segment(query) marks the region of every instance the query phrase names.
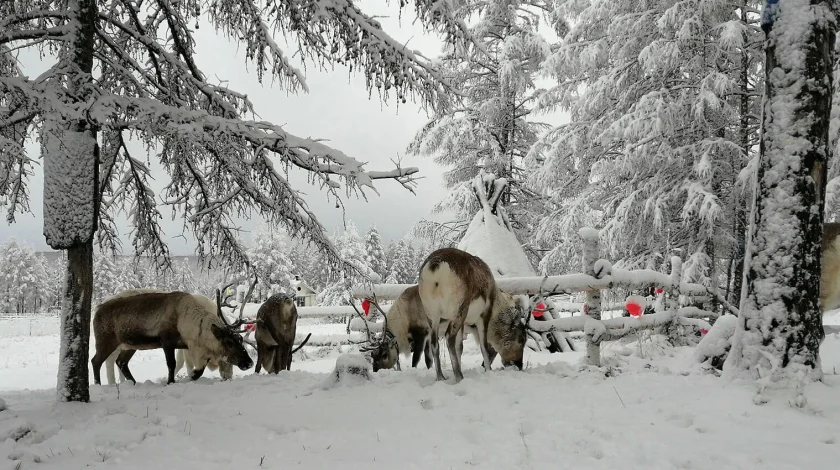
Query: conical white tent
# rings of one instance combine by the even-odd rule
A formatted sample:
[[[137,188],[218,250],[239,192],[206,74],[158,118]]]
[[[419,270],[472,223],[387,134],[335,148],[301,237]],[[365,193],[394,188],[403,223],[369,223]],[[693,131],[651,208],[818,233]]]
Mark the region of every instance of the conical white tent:
[[[499,203],[508,181],[504,178],[496,178],[492,175],[481,171],[472,182],[472,188],[480,204],[480,209],[475,215],[463,238],[458,244],[458,248],[479,257],[487,263],[496,277],[532,277],[537,275],[513,229],[504,207]],[[552,338],[561,351],[574,350],[573,344],[565,332],[556,332],[551,339],[548,334],[539,335],[532,333],[532,337],[536,343],[534,349],[541,349],[540,339],[548,346]],[[552,316],[550,312],[545,312],[546,320],[551,320]]]

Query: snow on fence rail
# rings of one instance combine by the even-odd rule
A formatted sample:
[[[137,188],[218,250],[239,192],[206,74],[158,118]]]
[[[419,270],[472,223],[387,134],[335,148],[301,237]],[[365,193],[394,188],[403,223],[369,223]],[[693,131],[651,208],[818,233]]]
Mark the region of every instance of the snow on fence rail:
[[[542,295],[546,297],[562,294],[586,292],[586,302],[579,304],[561,302],[559,311],[586,311],[588,314],[545,321],[529,321],[531,329],[538,332],[560,331],[571,332],[583,332],[587,342],[587,360],[590,365],[600,365],[600,342],[613,340],[642,329],[667,328],[672,325],[692,326],[701,329],[711,329],[708,320],[717,318],[720,313],[680,304],[687,303],[713,302],[720,305],[729,312],[737,315],[738,311],[717,293],[700,284],[680,282],[682,270],[682,261],[678,256],[671,257],[671,272],[667,274],[648,269],[636,270],[626,270],[614,267],[606,260],[598,258],[599,231],[589,228],[583,228],[578,232],[584,244],[583,263],[588,273],[581,273],[539,277],[508,277],[495,279],[499,288],[511,294]],[[639,290],[652,287],[661,288],[665,297],[665,308],[653,314],[636,317],[621,317],[601,320],[601,291],[613,289]],[[356,287],[352,293],[356,299],[375,298],[379,300],[395,300],[407,288],[414,284],[376,284]],[[350,322],[351,330],[362,331],[367,327],[372,333],[382,331],[382,322],[376,323],[356,318]]]

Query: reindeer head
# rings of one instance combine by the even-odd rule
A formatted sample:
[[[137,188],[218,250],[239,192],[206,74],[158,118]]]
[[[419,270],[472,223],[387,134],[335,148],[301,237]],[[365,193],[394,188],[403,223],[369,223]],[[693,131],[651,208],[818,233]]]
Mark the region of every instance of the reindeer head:
[[[249,300],[258,281],[256,277],[240,306],[239,318],[232,323],[229,323],[222,312],[222,306],[233,307],[228,303],[229,296],[225,296],[224,301],[222,298],[222,292],[226,291],[233,283],[228,284],[221,290],[217,289],[216,294],[217,313],[225,327],[220,327],[214,324],[211,325],[211,330],[215,338],[220,342],[222,347],[224,360],[230,364],[234,364],[242,370],[247,370],[254,366],[253,360],[245,348],[245,344],[241,335],[244,331],[239,328],[248,321],[243,318],[244,306]]]
[[[374,373],[381,369],[390,369],[394,367],[398,360],[399,352],[396,341],[393,334],[386,329],[381,337],[373,340],[370,347],[364,347],[359,350],[366,352],[370,352]]]
[[[398,360],[399,352],[396,340],[393,334],[388,328],[387,319],[387,315],[378,304],[375,298],[369,299],[374,307],[382,313],[384,321],[383,326],[383,333],[378,337],[372,336],[367,325],[367,321],[353,304],[351,298],[351,303],[359,316],[365,323],[367,334],[367,340],[368,346],[364,346],[360,348],[360,352],[369,352],[372,362],[374,373],[381,369],[392,369]]]
[[[516,366],[519,370],[523,370],[523,361],[525,344],[527,340],[527,326],[522,320],[528,314],[527,303],[519,296],[512,296],[513,303],[500,313],[499,318],[503,324],[499,332],[502,343],[504,346],[499,353],[504,367]]]

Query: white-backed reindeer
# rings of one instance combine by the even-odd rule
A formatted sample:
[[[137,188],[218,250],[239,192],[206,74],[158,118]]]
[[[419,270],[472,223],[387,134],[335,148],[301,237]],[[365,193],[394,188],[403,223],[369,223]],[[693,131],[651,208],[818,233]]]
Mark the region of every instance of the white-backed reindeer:
[[[433,361],[431,352],[430,333],[431,328],[419,294],[419,287],[415,285],[405,289],[384,315],[383,339],[370,348],[373,364],[373,371],[398,367],[400,354],[407,354],[413,349],[412,367],[417,367],[421,354],[425,353],[425,363],[427,368],[431,368]],[[377,309],[379,304],[374,303]]]
[[[441,368],[438,335],[441,328],[446,328],[445,335],[456,382],[463,379],[460,362],[463,334],[465,327],[475,337],[483,357],[485,370],[491,370],[492,360],[498,350],[504,365],[516,365],[521,371],[527,331],[523,322],[526,307],[519,299],[503,292],[498,288],[489,266],[482,259],[457,248],[444,248],[432,252],[423,262],[420,269],[419,294],[430,323],[431,333],[431,348],[435,364],[437,380],[446,380]]]
[[[186,366],[186,371],[188,376],[192,377],[197,365],[201,364],[202,368],[206,368],[212,371],[218,370],[222,380],[230,380],[233,376],[233,365],[222,358],[211,358],[208,362],[204,363],[202,358],[197,356],[189,349],[179,349],[176,354],[176,358],[175,373],[177,374],[182,367]],[[245,306],[250,300],[258,281],[256,277],[239,306],[239,314],[237,319],[233,323],[229,323],[222,313],[220,308],[219,313],[220,318],[227,327],[233,330],[236,330],[248,321],[243,317]],[[219,302],[219,306],[230,308],[235,311],[235,306],[231,304],[229,300],[234,294],[226,294]],[[233,281],[224,286],[221,290],[222,294],[237,282]]]
[[[193,357],[200,364],[222,360],[236,365],[243,370],[250,368],[253,362],[244,347],[242,338],[235,330],[235,325],[227,325],[221,311],[221,293],[217,291],[217,303],[201,295],[178,292],[148,291],[129,295],[118,294],[98,306],[93,319],[96,353],[92,360],[95,384],[100,384],[100,371],[102,363],[115,351],[121,350],[115,362],[123,376],[136,383],[128,368],[128,362],[137,350],[163,348],[169,370],[167,383],[173,383],[176,363],[175,353],[177,349],[189,348]],[[194,381],[204,373],[204,365],[194,371],[191,377]]]

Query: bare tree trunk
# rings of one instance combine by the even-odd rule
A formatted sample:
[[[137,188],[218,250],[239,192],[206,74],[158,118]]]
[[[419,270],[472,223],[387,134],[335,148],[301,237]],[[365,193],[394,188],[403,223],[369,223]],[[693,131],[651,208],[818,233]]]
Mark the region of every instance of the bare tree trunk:
[[[89,402],[89,369],[88,365],[91,307],[93,284],[93,239],[96,231],[99,207],[97,129],[85,120],[64,121],[49,117],[45,120],[42,133],[42,150],[44,157],[44,232],[47,243],[53,248],[66,250],[68,256],[61,316],[61,328],[57,394],[58,401]],[[95,26],[97,15],[96,0],[70,0],[68,7],[73,39],[61,53],[59,73],[66,74],[65,89],[58,90],[68,102],[85,106],[91,97]]]
[[[735,239],[735,244],[732,250],[730,271],[731,279],[731,296],[728,292],[727,296],[731,305],[740,306],[743,277],[744,260],[746,240],[746,200],[739,195],[737,189],[738,170],[741,166],[737,160],[732,162],[733,235]],[[749,39],[748,35],[744,31],[743,38],[745,46],[742,52],[740,76],[740,89],[741,93],[739,107],[740,120],[739,125],[739,144],[744,155],[740,158],[748,159],[750,147],[749,116],[750,116],[749,87],[750,55],[746,45]],[[749,27],[748,8],[748,0],[742,0],[741,9],[741,21],[745,27]]]
[[[828,136],[832,90],[833,49],[836,25],[829,0],[766,0],[762,26],[767,36],[765,98],[756,193],[749,241],[746,296],[732,350],[726,364],[727,373],[746,373],[757,379],[786,380],[818,379],[821,375],[819,347],[824,336],[819,298],[821,240],[826,182],[826,166],[830,152]]]

